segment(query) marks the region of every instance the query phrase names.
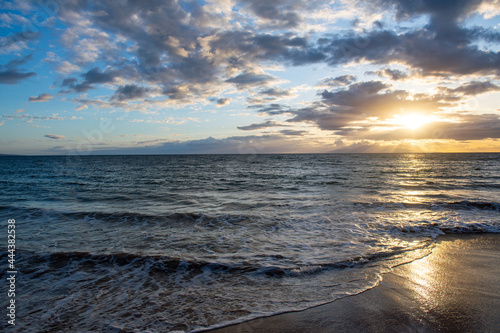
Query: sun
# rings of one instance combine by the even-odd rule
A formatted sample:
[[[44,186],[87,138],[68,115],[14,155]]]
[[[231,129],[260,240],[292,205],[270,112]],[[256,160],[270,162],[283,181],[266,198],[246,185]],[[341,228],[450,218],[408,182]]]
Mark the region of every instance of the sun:
[[[416,113],[410,113],[412,114],[396,115],[394,118],[394,124],[403,126],[409,129],[414,130],[418,129],[424,125],[433,121],[432,117]]]

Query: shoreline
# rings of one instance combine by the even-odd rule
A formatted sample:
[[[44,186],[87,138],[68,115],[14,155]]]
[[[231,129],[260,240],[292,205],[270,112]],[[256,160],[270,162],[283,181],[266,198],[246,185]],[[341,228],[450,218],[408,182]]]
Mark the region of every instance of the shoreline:
[[[301,311],[284,313],[208,330],[198,330],[202,332],[225,333],[241,332],[356,332],[360,331],[379,332],[414,332],[465,331],[469,332],[500,331],[500,278],[500,234],[490,234],[451,234],[439,236],[432,253],[425,257],[395,267],[389,272],[382,275],[382,279],[378,285],[361,293],[335,300],[329,303]]]

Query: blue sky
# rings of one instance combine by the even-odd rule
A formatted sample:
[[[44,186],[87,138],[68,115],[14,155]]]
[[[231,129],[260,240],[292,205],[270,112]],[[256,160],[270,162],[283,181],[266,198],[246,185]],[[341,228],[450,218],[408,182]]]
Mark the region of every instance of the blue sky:
[[[376,0],[300,1],[296,0],[142,1],[47,0],[43,1],[5,1],[1,2],[0,45],[0,154],[108,154],[377,152],[500,151],[499,75],[500,71],[500,2],[496,0]]]

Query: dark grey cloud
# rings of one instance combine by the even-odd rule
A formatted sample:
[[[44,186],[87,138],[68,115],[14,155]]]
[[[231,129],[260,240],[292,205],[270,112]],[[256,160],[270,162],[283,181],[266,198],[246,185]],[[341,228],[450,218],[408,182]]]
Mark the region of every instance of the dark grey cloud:
[[[229,83],[234,83],[240,89],[255,86],[267,85],[276,80],[276,79],[273,75],[254,73],[249,72],[240,74],[235,77],[225,80]]]
[[[95,147],[93,153],[98,154],[247,154],[251,155],[263,153],[310,152],[310,147],[305,142],[295,142],[292,144],[283,135],[251,135],[247,136],[235,136],[219,139],[211,137],[199,140],[182,141],[171,141],[162,143],[152,147],[136,148],[118,148],[110,150],[109,148],[101,148]]]
[[[347,90],[341,90],[333,92],[330,92],[326,90],[321,93],[322,98],[329,104],[334,105],[340,105],[355,106],[359,104],[365,102],[361,99],[365,99],[369,97],[376,97],[381,96],[379,92],[390,87],[389,85],[384,83],[380,81],[370,81],[368,82],[363,82],[357,83],[350,85]]]
[[[288,136],[302,136],[308,133],[306,132],[308,131],[298,130],[282,130],[279,132],[283,135]]]
[[[84,74],[80,82],[66,82],[67,91],[84,92],[96,85],[113,82],[114,75],[141,86],[162,85],[167,97],[173,101],[186,99],[192,91],[178,88],[188,84],[199,86],[197,93],[203,94],[223,83],[235,83],[239,89],[268,85],[275,78],[267,73],[254,73],[255,64],[264,61],[273,61],[293,66],[322,62],[335,66],[351,62],[367,61],[377,64],[400,62],[423,75],[435,75],[497,73],[500,66],[500,54],[479,49],[475,43],[478,39],[496,41],[500,39],[498,33],[482,28],[460,26],[460,20],[477,8],[479,1],[459,1],[443,4],[439,1],[432,3],[425,1],[375,1],[375,5],[367,2],[375,10],[394,8],[400,20],[426,15],[430,18],[427,25],[416,30],[407,29],[400,32],[384,30],[382,25],[376,25],[374,30],[361,33],[350,31],[343,35],[326,35],[315,40],[308,36],[289,31],[300,24],[302,12],[315,8],[316,4],[296,0],[262,1],[239,1],[241,5],[263,22],[283,31],[263,33],[249,25],[244,28],[227,30],[217,29],[210,25],[210,21],[217,22],[224,19],[221,15],[208,12],[204,6],[194,3],[185,6],[174,0],[166,1],[128,2],[124,5],[111,1],[87,2],[69,1],[61,7],[61,16],[68,19],[84,11],[97,29],[126,38],[128,42],[136,45],[133,51],[129,51],[131,57],[113,63],[109,61],[105,70],[94,69]],[[406,73],[387,68],[375,74],[386,76],[394,80],[405,79]],[[331,86],[351,83],[356,78],[347,75],[322,82]],[[266,101],[257,99],[249,103],[261,103]],[[439,24],[441,19],[449,23],[445,26]],[[234,76],[235,69],[242,74]],[[93,10],[88,12],[89,4]]]
[[[354,75],[343,75],[333,78],[326,78],[319,82],[318,86],[324,86],[335,87],[339,86],[348,85],[356,81],[356,76]]]
[[[188,103],[193,102],[196,98],[200,98],[200,102],[202,100],[211,99],[206,95],[212,95],[211,90],[205,86],[201,85],[191,84],[184,84],[180,85],[174,85],[168,86],[164,86],[161,93],[167,97],[172,103]]]
[[[36,116],[25,114],[17,114],[13,115],[0,115],[0,119],[1,118],[9,120],[17,119],[21,119],[26,122],[31,122],[35,120],[73,120],[81,119],[83,118],[74,116],[70,117],[63,117],[55,115],[51,116]]]
[[[229,104],[231,100],[230,98],[219,98],[211,97],[207,99],[210,101],[216,103],[216,105],[217,107],[221,107]]]
[[[64,139],[65,137],[61,135],[47,134],[45,135],[44,136],[44,137],[56,140]]]
[[[395,81],[404,80],[410,77],[406,72],[397,69],[383,68],[383,69],[376,71],[369,71],[364,74],[375,75],[382,77],[387,77]]]
[[[464,19],[476,10],[482,1],[468,0],[377,0],[356,2],[377,13],[390,9],[395,10],[397,20],[410,20],[418,18],[426,23],[417,28],[413,26],[391,30],[379,22],[360,33],[359,26],[338,34],[303,31],[299,29],[307,10],[316,9],[325,2],[292,0],[265,1],[261,0],[239,0],[236,7],[245,9],[245,17],[212,12],[197,2],[181,2],[173,0],[127,1],[70,0],[62,2],[58,14],[70,28],[85,35],[84,29],[76,30],[81,22],[86,22],[95,34],[104,33],[110,36],[110,40],[123,40],[112,47],[100,49],[99,66],[72,77],[61,78],[64,92],[84,92],[103,84],[121,84],[110,99],[124,106],[129,101],[147,97],[150,91],[160,88],[166,102],[192,101],[192,96],[207,98],[220,95],[223,85],[230,83],[241,89],[262,89],[247,100],[257,112],[270,115],[293,114],[293,121],[308,121],[318,123],[320,128],[337,129],[368,116],[382,117],[401,107],[428,107],[434,111],[454,101],[459,97],[419,96],[411,102],[406,91],[395,91],[379,82],[353,84],[356,79],[352,74],[326,79],[320,83],[328,89],[322,92],[320,100],[308,107],[296,111],[283,104],[267,104],[292,95],[289,90],[265,89],[266,85],[277,82],[277,78],[262,71],[262,64],[277,63],[287,66],[297,66],[322,62],[334,66],[355,62],[367,62],[386,67],[373,73],[394,80],[405,79],[408,74],[385,66],[394,62],[406,65],[411,73],[439,76],[481,74],[498,75],[500,68],[500,53],[479,48],[477,41],[500,42],[500,34],[492,30],[464,25]],[[23,73],[13,64],[10,72],[0,71],[0,83],[15,83],[36,73]],[[227,99],[218,99],[217,106],[226,105]],[[456,90],[450,94],[462,95],[468,92]],[[350,88],[339,91],[330,89],[342,86]],[[244,20],[233,26],[231,20]],[[93,41],[92,36],[78,36]],[[476,88],[492,91],[493,87]]]
[[[431,75],[435,76],[479,74],[498,74],[500,70],[500,53],[481,50],[470,41],[466,43],[449,40],[445,42],[436,36],[433,30],[422,30],[399,35],[391,31],[375,31],[364,36],[367,45],[363,47],[355,47],[357,37],[331,39],[328,44],[323,47],[324,52],[330,54],[328,61],[332,66],[353,61],[368,61],[378,64],[383,64],[393,62],[401,62],[414,69],[419,70],[422,75],[426,76]]]
[[[302,37],[289,33],[285,33],[276,35],[247,31],[224,31],[214,35],[209,44],[213,51],[217,50],[218,54],[225,53],[228,57],[222,60],[227,63],[232,68],[240,68],[248,65],[254,62],[267,61],[265,60],[277,61],[284,64],[297,66],[312,63],[316,63],[324,60],[327,56],[313,46],[307,37]]]
[[[214,81],[217,73],[218,72],[216,66],[214,66],[213,62],[207,59],[199,57],[191,57],[187,58],[180,59],[171,64],[169,68],[172,72],[172,74],[179,78],[188,82],[197,83],[208,83]]]
[[[409,92],[401,90],[391,90],[391,86],[380,81],[370,81],[351,84],[348,88],[334,91],[329,91],[325,90],[320,93],[321,100],[313,103],[309,106],[301,109],[288,111],[295,116],[287,120],[287,122],[308,122],[316,124],[321,129],[335,131],[339,134],[345,135],[352,131],[350,124],[356,121],[362,121],[372,117],[376,117],[380,119],[386,119],[401,112],[401,110],[423,110],[423,112],[436,112],[447,106],[453,106],[452,101],[447,100],[444,96],[438,95],[434,96],[423,94],[417,94],[411,95]]]
[[[217,106],[224,106],[229,104],[231,100],[230,98],[221,98],[216,100]]]
[[[122,101],[139,99],[145,97],[151,89],[131,84],[130,85],[120,86],[115,92],[111,99],[113,100]]]
[[[17,69],[8,69],[6,70],[0,70],[0,84],[16,84],[23,80],[33,76],[36,76],[36,73],[32,72],[21,72]]]
[[[293,111],[294,117],[288,120],[286,121],[292,123],[303,122],[313,123],[323,130],[337,131],[341,130],[349,124],[354,121],[363,119],[364,118],[357,114],[350,114],[347,112],[336,112],[333,110],[320,105],[317,105],[300,109]]]
[[[392,62],[399,62],[420,71],[422,75],[435,75],[499,74],[500,65],[500,53],[481,49],[477,47],[476,42],[480,39],[492,41],[500,38],[499,33],[481,28],[473,27],[466,28],[462,26],[462,20],[474,12],[483,1],[477,0],[443,0],[439,1],[427,0],[414,1],[410,0],[381,0],[366,3],[376,12],[380,12],[380,6],[387,8],[392,7],[396,9],[396,17],[401,20],[414,18],[423,15],[428,15],[429,19],[428,24],[421,28],[400,33],[387,30],[376,30],[360,34],[352,33],[348,35],[319,39],[319,49],[328,56],[327,62],[333,65],[337,65],[353,61],[357,62],[367,61],[379,64],[386,64]]]
[[[269,120],[263,123],[253,124],[245,126],[238,126],[237,128],[240,130],[248,131],[249,130],[258,130],[271,127],[284,126],[274,121],[269,121]]]
[[[220,64],[214,64],[212,59],[207,56],[197,38],[209,36],[212,30],[209,26],[211,20],[217,22],[217,15],[205,11],[205,9],[194,2],[185,3],[172,0],[162,1],[127,1],[121,4],[114,1],[82,1],[70,0],[61,5],[60,16],[67,22],[75,21],[79,17],[90,22],[93,28],[92,33],[102,38],[96,31],[101,31],[111,36],[117,36],[121,40],[126,40],[126,44],[119,42],[106,48],[101,47],[99,58],[108,65],[101,70],[95,68],[84,74],[79,82],[67,82],[62,85],[68,88],[63,92],[84,92],[100,84],[111,83],[118,77],[136,86],[161,85],[168,91],[187,84],[204,84],[211,88],[220,81],[221,69]],[[190,96],[171,95],[173,100],[181,100]],[[90,35],[79,37],[91,40],[96,37]],[[119,91],[115,99],[121,96]]]
[[[497,85],[489,81],[473,81],[453,89],[447,88],[441,88],[446,92],[450,94],[457,94],[455,93],[466,95],[476,95],[488,92],[496,91],[500,91],[500,86]]]
[[[286,90],[277,88],[271,88],[269,89],[263,90],[259,92],[259,95],[263,96],[282,97],[291,96],[291,94],[290,90]]]
[[[280,36],[265,34],[258,34],[250,38],[249,41],[252,45],[254,58],[258,60],[275,60],[296,66],[311,63],[319,62],[325,59],[325,55],[317,50],[309,44],[308,40],[304,37],[288,36],[286,35]]]
[[[494,138],[496,139],[500,138],[500,115],[496,114],[463,114],[457,118],[462,122],[458,123],[453,123],[443,126],[439,126],[440,124],[436,122],[436,128],[434,131],[443,138],[458,140],[478,140],[490,138]],[[432,126],[428,131],[433,131]]]
[[[29,102],[43,102],[50,101],[54,96],[50,94],[46,93],[44,93],[37,96],[30,96],[29,98]]]
[[[75,78],[67,78],[63,80],[62,85],[63,87],[67,87],[76,92],[85,92],[91,89],[93,89],[95,84],[100,84],[111,83],[117,78],[121,75],[119,71],[115,69],[110,69],[106,71],[101,71],[96,67],[91,69],[85,73],[81,74],[82,80],[79,84],[75,82],[79,81]]]
[[[300,65],[324,61],[334,66],[352,62],[368,61],[377,64],[385,64],[393,62],[401,62],[413,69],[420,71],[422,75],[446,75],[455,74],[460,75],[490,73],[498,73],[500,61],[500,53],[479,49],[476,44],[477,40],[500,41],[500,36],[498,32],[476,27],[461,27],[461,20],[478,8],[481,1],[391,1],[380,0],[374,5],[367,2],[376,12],[380,12],[380,6],[387,8],[395,6],[398,19],[408,19],[423,15],[429,15],[428,24],[422,28],[411,30],[406,29],[401,33],[390,30],[382,30],[380,25],[375,30],[362,33],[350,32],[346,34],[332,37],[321,37],[314,43],[303,37],[287,37],[265,34],[260,36],[241,32],[221,34],[213,42],[218,48],[237,50],[249,59],[280,61],[290,65]],[[402,74],[389,69],[384,73],[400,79]]]
[[[500,116],[496,114],[477,114],[464,113],[453,115],[454,122],[442,120],[429,123],[415,131],[409,131],[406,129],[400,129],[381,132],[368,132],[364,129],[350,133],[344,133],[345,135],[358,136],[365,139],[378,140],[386,140],[391,141],[411,138],[416,140],[421,139],[442,139],[463,141],[470,140],[495,139],[500,138]]]
[[[275,115],[280,115],[290,113],[292,109],[291,108],[287,106],[282,104],[273,103],[268,105],[258,104],[249,106],[249,108],[253,109],[257,109],[257,113],[264,114],[272,116]]]
[[[439,18],[447,22],[454,22],[473,13],[479,6],[482,2],[490,2],[489,0],[483,1],[485,0],[375,0],[371,1],[366,1],[367,5],[371,6],[372,10],[378,12],[382,9],[394,8],[396,12],[396,20],[407,20],[422,15],[430,15],[435,18]]]
[[[500,41],[500,33],[482,28],[473,27],[465,28],[460,26],[461,20],[476,9],[482,1],[471,1],[378,0],[360,2],[376,11],[394,8],[397,18],[401,20],[427,15],[429,19],[427,26],[413,30],[405,30],[400,33],[383,29],[382,24],[375,24],[375,30],[360,34],[353,31],[337,36],[325,35],[315,40],[305,33],[299,33],[290,29],[300,27],[303,13],[317,8],[325,3],[320,1],[280,0],[276,1],[258,0],[241,0],[235,5],[245,8],[251,16],[248,22],[243,22],[240,28],[234,27],[224,30],[224,25],[229,26],[229,18],[222,13],[211,12],[205,7],[196,2],[160,1],[86,1],[68,0],[61,4],[58,13],[69,25],[80,18],[91,23],[93,29],[126,40],[126,44],[116,41],[116,46],[100,50],[100,59],[108,65],[102,70],[95,69],[83,74],[81,81],[62,84],[68,88],[65,92],[86,92],[95,85],[114,82],[108,75],[115,74],[137,86],[160,85],[167,89],[188,84],[204,85],[212,88],[225,82],[236,83],[240,88],[269,84],[267,73],[251,74],[255,64],[264,61],[274,61],[293,66],[322,62],[335,66],[354,61],[367,61],[379,64],[391,62],[402,62],[426,75],[497,73],[500,61],[500,54],[479,49],[475,43],[478,39],[490,41]],[[0,74],[3,82],[16,82],[35,73],[13,72]],[[273,29],[265,33],[261,30],[264,26],[254,27],[247,23],[255,19]],[[387,72],[394,80],[401,76],[399,72]],[[234,77],[234,68],[244,74]],[[92,41],[95,36],[81,36]],[[172,100],[180,100],[178,93]]]
[[[223,50],[231,50],[235,61],[268,60],[280,61],[289,65],[301,65],[324,61],[334,66],[352,62],[368,61],[378,64],[385,64],[393,62],[401,62],[418,71],[423,75],[445,75],[454,74],[463,75],[477,73],[498,72],[500,53],[479,49],[475,43],[479,40],[496,41],[500,40],[500,34],[483,28],[473,27],[465,28],[461,26],[461,19],[475,10],[481,1],[455,1],[442,5],[441,1],[430,2],[424,1],[386,1],[382,0],[372,7],[374,11],[380,12],[380,7],[395,7],[400,19],[417,17],[424,14],[429,16],[428,24],[421,28],[412,30],[407,29],[400,33],[390,30],[382,30],[380,24],[375,30],[359,33],[352,31],[345,34],[332,37],[321,37],[316,41],[311,41],[307,38],[288,35],[255,34],[241,31],[219,33],[211,42],[213,48]],[[385,74],[401,80],[404,75],[394,70],[386,70]],[[275,5],[257,2],[255,6],[262,6],[271,10]]]
[[[25,56],[18,59],[14,59],[5,65],[0,65],[0,84],[9,84],[13,85],[18,83],[23,80],[33,76],[37,76],[35,72],[23,72],[19,67],[32,59],[32,54]]]
[[[5,37],[1,38],[0,39],[0,49],[6,49],[13,45],[13,44],[20,43],[32,40],[37,38],[41,35],[37,32],[33,31],[24,31],[22,32],[17,32]]]
[[[171,100],[181,100],[187,97],[186,90],[187,89],[184,89],[180,86],[172,86],[168,87],[165,87],[162,92],[162,94],[166,96]]]
[[[63,80],[61,86],[68,87],[69,87],[75,84],[78,80],[75,78],[67,78]]]
[[[299,1],[273,0],[275,1],[261,0],[240,0],[240,3],[245,4],[250,11],[260,18],[265,20],[269,27],[276,28],[293,28],[298,26],[303,20],[298,11],[302,7]]]
[[[308,122],[317,125],[320,129],[332,131],[336,134],[354,139],[384,140],[421,139],[479,140],[500,138],[500,115],[494,114],[475,114],[464,112],[444,113],[444,108],[456,105],[466,96],[475,95],[491,91],[499,91],[500,87],[489,81],[479,82],[473,81],[453,89],[447,88],[440,88],[446,93],[433,95],[420,93],[414,94],[401,90],[392,90],[390,85],[377,81],[352,83],[347,89],[341,89],[334,91],[324,91],[320,93],[321,99],[304,108],[295,110],[288,110],[294,116],[286,121],[290,123],[301,122]],[[405,110],[412,111],[417,110],[421,113],[431,114],[437,116],[437,120],[424,125],[416,131],[410,131],[405,128],[370,131],[374,126],[381,126],[378,121],[366,121],[373,117],[383,121],[389,119]]]
[[[293,97],[294,95],[290,89],[269,88],[264,90],[259,91],[255,96],[247,98],[247,102],[253,104],[259,104],[270,103],[270,102],[289,97]]]
[[[113,70],[102,72],[96,67],[83,74],[84,81],[89,84],[100,83],[107,83],[111,82],[119,75],[117,71]]]

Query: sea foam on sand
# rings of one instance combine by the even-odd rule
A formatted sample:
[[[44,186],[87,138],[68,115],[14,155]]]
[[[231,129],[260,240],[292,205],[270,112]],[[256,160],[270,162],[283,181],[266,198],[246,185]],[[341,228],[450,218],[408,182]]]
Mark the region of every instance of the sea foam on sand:
[[[242,332],[424,332],[446,331],[459,332],[496,332],[500,331],[500,255],[500,234],[441,235],[431,255],[397,267],[390,272],[383,275],[383,279],[379,285],[362,293],[340,299],[328,304],[303,311],[283,314],[271,317],[257,319],[240,324],[222,328],[214,331],[219,333]]]

